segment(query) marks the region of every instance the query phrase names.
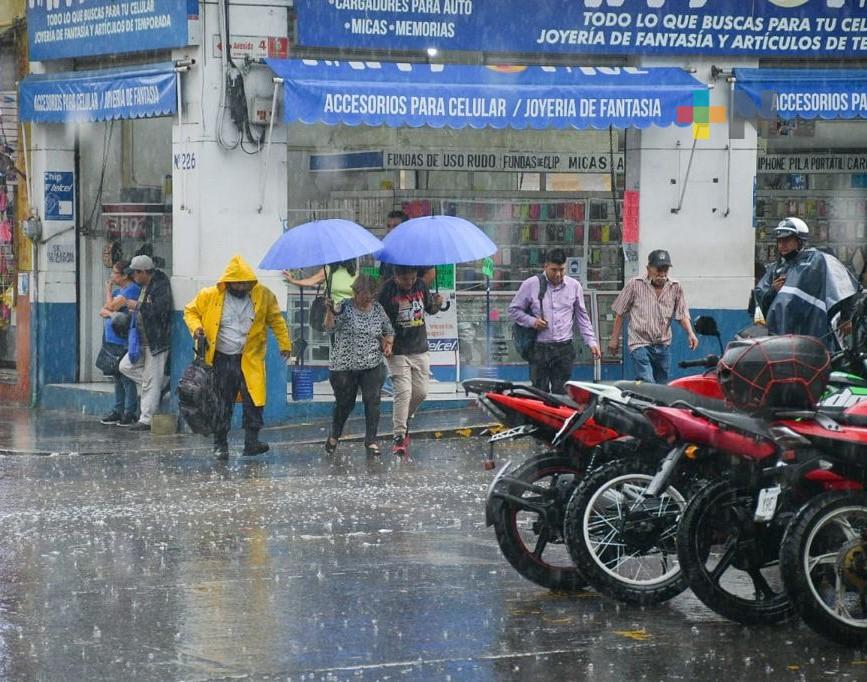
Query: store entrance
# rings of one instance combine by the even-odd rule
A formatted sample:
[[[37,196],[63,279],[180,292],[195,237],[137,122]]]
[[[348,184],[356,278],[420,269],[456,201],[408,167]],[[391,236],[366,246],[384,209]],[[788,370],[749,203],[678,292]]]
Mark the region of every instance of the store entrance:
[[[172,257],[171,118],[150,118],[108,122],[81,126],[79,131],[80,181],[79,259],[80,345],[79,382],[110,381],[94,366],[102,341],[104,322],[98,313],[105,303],[112,264],[120,260],[128,261],[139,253],[151,256],[157,268],[171,275]]]

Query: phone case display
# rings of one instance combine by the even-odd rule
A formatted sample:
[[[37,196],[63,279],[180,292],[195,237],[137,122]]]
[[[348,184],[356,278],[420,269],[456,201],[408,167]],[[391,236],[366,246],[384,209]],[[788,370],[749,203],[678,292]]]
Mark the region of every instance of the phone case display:
[[[0,332],[5,332],[13,323],[13,311],[15,303],[15,290],[17,273],[15,263],[14,226],[13,186],[7,184],[5,176],[0,175]]]
[[[820,190],[812,189],[800,190],[790,189],[786,191],[776,190],[760,190],[757,194],[754,208],[756,235],[756,259],[761,262],[770,262],[778,257],[774,229],[780,221],[789,216],[802,217],[810,227],[810,245],[829,250],[858,277],[867,263],[867,191],[850,190]],[[825,184],[828,176],[816,174],[807,176],[807,185],[814,178],[823,178],[821,184]]]
[[[521,281],[541,270],[547,250],[560,247],[572,261],[570,275],[575,276],[586,286],[599,289],[618,289],[622,278],[622,259],[620,255],[621,229],[614,219],[613,201],[609,199],[582,198],[584,199],[527,201],[459,200],[443,201],[443,214],[462,217],[479,226],[498,246],[498,251],[493,255],[494,269],[491,285],[493,290],[516,291]],[[485,284],[477,262],[458,265],[458,289],[464,289]],[[404,210],[408,212],[420,202],[410,201],[403,204]]]

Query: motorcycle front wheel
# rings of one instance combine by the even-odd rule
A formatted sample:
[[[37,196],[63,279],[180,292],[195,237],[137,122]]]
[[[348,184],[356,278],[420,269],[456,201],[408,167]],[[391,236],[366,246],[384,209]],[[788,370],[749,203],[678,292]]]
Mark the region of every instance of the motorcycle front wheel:
[[[657,497],[646,497],[645,493],[656,471],[656,464],[649,462],[639,462],[631,459],[611,462],[590,473],[575,490],[567,507],[564,534],[570,554],[578,569],[597,591],[617,600],[642,605],[659,603],[680,594],[687,586],[678,563],[675,541],[679,519],[686,505],[685,497],[671,485]]]
[[[781,568],[786,589],[801,617],[813,630],[833,641],[846,645],[864,645],[867,641],[867,494],[860,492],[831,492],[814,498],[800,510],[787,529],[781,552]]]
[[[544,510],[540,513],[506,498],[497,496],[497,489],[493,493],[492,511],[497,541],[503,554],[512,566],[525,578],[541,586],[555,591],[576,592],[585,589],[586,582],[573,563],[563,540],[563,518],[568,500],[583,472],[576,460],[555,454],[546,454],[527,460],[497,486],[506,495],[518,498],[527,505]],[[511,481],[534,486],[530,490]]]
[[[725,480],[705,487],[688,504],[680,522],[677,537],[677,548],[680,564],[690,588],[705,605],[726,618],[747,625],[776,623],[794,616],[794,609],[784,589],[779,568],[779,551],[782,532],[774,525],[760,524],[752,521],[758,493],[736,488]]]

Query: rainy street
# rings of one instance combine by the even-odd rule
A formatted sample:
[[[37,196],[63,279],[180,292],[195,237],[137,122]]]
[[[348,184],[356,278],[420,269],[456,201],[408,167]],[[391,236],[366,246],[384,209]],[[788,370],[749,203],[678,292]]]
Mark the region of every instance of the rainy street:
[[[205,454],[167,455],[148,453],[82,456],[10,456],[0,459],[2,502],[2,596],[0,600],[1,675],[5,679],[296,679],[694,679],[700,675],[715,679],[863,679],[865,660],[860,652],[836,647],[797,623],[753,630],[724,621],[687,594],[654,609],[625,608],[591,593],[555,595],[524,580],[505,561],[483,516],[485,489],[492,476],[479,465],[483,439],[414,442],[414,464],[367,463],[359,444],[343,444],[344,463],[327,462],[315,446],[278,450],[258,459],[233,458],[224,466]],[[520,462],[534,446],[518,442],[501,454]]]

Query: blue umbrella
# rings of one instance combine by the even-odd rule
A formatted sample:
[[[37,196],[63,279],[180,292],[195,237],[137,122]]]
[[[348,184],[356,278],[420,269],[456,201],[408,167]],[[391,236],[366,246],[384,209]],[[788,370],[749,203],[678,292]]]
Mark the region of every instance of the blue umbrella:
[[[327,264],[348,260],[379,251],[384,245],[363,227],[351,221],[340,219],[327,219],[306,223],[289,229],[272,245],[260,263],[259,268],[269,270],[300,268]]]
[[[383,244],[363,227],[351,221],[339,219],[327,219],[306,223],[289,229],[271,246],[259,265],[261,269],[284,269],[320,266],[352,259],[379,251]],[[301,288],[299,305],[300,327],[300,341],[298,345],[296,364],[303,365],[304,351],[306,347],[303,288]]]
[[[460,217],[439,215],[415,218],[401,223],[383,239],[384,249],[377,255],[381,261],[400,265],[421,266],[435,264],[452,264],[477,260],[491,255],[497,251],[497,246],[482,230],[472,223]],[[486,307],[488,311],[488,319],[486,323],[486,363],[490,365],[490,288],[489,281],[486,290]],[[447,311],[449,303],[442,309]]]
[[[453,264],[476,260],[492,255],[498,248],[485,233],[475,225],[460,217],[439,215],[411,219],[400,224],[383,239],[383,250],[377,256],[382,262],[412,266],[422,266],[434,264]]]

